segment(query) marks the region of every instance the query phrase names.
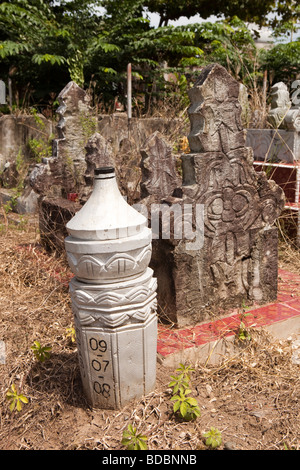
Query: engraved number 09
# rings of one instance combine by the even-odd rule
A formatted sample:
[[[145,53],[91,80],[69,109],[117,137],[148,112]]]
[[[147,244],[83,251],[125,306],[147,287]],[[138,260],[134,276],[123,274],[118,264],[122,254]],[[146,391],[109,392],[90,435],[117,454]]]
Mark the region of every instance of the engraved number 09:
[[[103,353],[106,352],[107,348],[107,344],[106,341],[102,340],[99,340],[99,341],[92,337],[89,341],[90,348],[94,351],[98,350]]]

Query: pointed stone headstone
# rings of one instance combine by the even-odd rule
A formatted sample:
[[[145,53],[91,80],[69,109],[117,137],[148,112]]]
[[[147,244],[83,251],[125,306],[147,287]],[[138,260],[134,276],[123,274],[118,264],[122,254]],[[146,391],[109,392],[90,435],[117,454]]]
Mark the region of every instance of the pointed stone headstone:
[[[94,169],[99,167],[106,166],[114,166],[113,150],[109,142],[97,132],[89,138],[89,139],[85,147],[86,152],[85,159],[87,165],[86,172],[86,176],[90,176],[93,178],[94,173]]]
[[[65,193],[76,192],[85,185],[84,176],[86,170],[85,151],[85,146],[88,140],[96,129],[96,119],[93,115],[88,94],[74,82],[72,81],[59,93],[58,100],[60,105],[57,111],[59,117],[59,121],[57,125],[58,139],[53,140],[53,154],[60,160],[62,172],[64,176],[64,189]]]
[[[245,137],[241,122],[241,106],[239,102],[239,85],[221,65],[213,64],[205,68],[189,93],[191,104],[188,110],[191,122],[191,131],[188,137],[191,153],[182,156],[183,168],[183,198],[184,204],[202,205],[204,209],[204,244],[200,250],[187,250],[186,242],[175,247],[175,284],[177,303],[177,316],[180,324],[188,324],[202,320],[218,307],[227,308],[266,302],[276,299],[277,285],[277,228],[273,225],[285,205],[283,191],[273,181],[268,181],[265,174],[255,172],[253,165],[252,149],[245,147]]]
[[[205,319],[219,310],[259,303],[274,301],[277,295],[277,229],[274,224],[284,207],[284,195],[282,189],[272,181],[267,180],[265,173],[256,173],[253,167],[252,149],[245,147],[245,137],[241,122],[241,106],[239,102],[239,85],[224,68],[217,64],[212,64],[204,69],[189,94],[191,102],[189,113],[191,124],[191,131],[188,137],[191,153],[182,156],[183,168],[183,205],[192,204],[195,210],[200,204],[204,210],[204,236],[203,245],[200,249],[184,242],[177,245],[174,250],[174,270],[173,274],[176,296],[176,310],[178,325],[187,325],[196,323]]]

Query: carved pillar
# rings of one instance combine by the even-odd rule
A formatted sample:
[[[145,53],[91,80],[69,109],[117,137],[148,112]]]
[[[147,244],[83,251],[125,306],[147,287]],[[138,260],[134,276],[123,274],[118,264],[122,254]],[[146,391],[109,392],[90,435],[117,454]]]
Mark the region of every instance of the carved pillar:
[[[120,408],[130,401],[152,391],[155,386],[156,374],[157,321],[156,312],[156,291],[157,283],[152,270],[148,267],[151,257],[151,231],[147,226],[147,219],[128,205],[119,192],[113,167],[95,168],[94,186],[93,191],[87,202],[66,226],[69,233],[65,243],[69,264],[75,276],[70,283],[70,290],[75,321],[80,367],[84,390],[92,406],[110,409]]]

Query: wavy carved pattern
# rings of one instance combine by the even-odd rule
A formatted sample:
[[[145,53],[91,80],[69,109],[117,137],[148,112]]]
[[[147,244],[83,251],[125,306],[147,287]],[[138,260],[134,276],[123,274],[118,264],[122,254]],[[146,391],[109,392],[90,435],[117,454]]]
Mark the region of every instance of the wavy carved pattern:
[[[71,290],[71,295],[72,299],[76,304],[85,306],[89,307],[94,306],[100,307],[111,306],[118,306],[126,304],[144,302],[148,298],[155,292],[157,287],[157,282],[154,278],[150,287],[142,286],[138,286],[132,289],[126,294],[122,294],[115,292],[111,291],[107,292],[103,292],[95,296],[82,290]]]
[[[83,327],[90,326],[97,323],[99,326],[112,328],[121,326],[125,324],[137,322],[141,323],[146,321],[150,316],[156,313],[157,303],[156,297],[152,301],[145,306],[136,310],[129,310],[125,312],[116,313],[108,314],[92,314],[81,309],[73,305],[73,311],[75,316]]]
[[[107,274],[114,276],[126,276],[126,275],[139,272],[146,268],[150,262],[152,250],[150,245],[147,245],[137,256],[133,256],[127,253],[116,253],[104,262],[99,255],[84,255],[79,258],[79,261],[74,253],[68,253],[68,260],[72,270],[76,276],[90,279],[100,278],[103,277],[107,277]]]

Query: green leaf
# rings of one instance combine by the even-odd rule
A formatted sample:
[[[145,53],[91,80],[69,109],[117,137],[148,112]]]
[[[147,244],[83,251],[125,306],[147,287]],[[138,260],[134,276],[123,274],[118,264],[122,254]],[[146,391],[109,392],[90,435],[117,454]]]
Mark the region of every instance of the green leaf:
[[[186,401],[182,401],[184,402],[181,402],[180,407],[180,412],[183,418],[184,417],[185,417],[187,413],[188,409],[188,405]]]
[[[186,400],[189,405],[197,407],[195,406],[198,406],[198,403],[196,399],[191,397],[188,397]]]
[[[140,450],[147,450],[147,446],[146,442],[143,441],[145,440],[140,437],[139,444]]]
[[[9,408],[12,412],[15,408],[17,411],[21,411],[23,402],[24,404],[28,403],[28,399],[23,395],[18,393],[18,392],[15,385],[13,384],[12,383],[11,389],[7,391],[6,396],[6,398],[10,401],[10,405]]]
[[[171,401],[178,400],[180,400],[180,396],[178,395],[173,395],[175,396],[171,397]]]
[[[10,405],[9,407],[10,411],[13,411],[15,407],[15,402],[16,404],[15,400],[13,400]]]
[[[104,69],[103,67],[103,71],[106,73],[111,73],[109,74],[117,75],[117,71],[114,70],[114,69],[107,67],[105,67]]]
[[[125,429],[123,432],[123,437],[121,443],[129,450],[147,450],[147,446],[146,442],[147,440],[147,436],[144,436],[140,434],[137,434],[137,429],[135,428],[130,424],[129,424],[126,431]]]
[[[17,411],[21,411],[22,407],[20,400],[17,400],[17,402],[16,407]]]
[[[46,63],[49,62],[53,65],[56,64],[60,65],[64,63],[66,63],[66,59],[62,56],[55,55],[49,54],[34,54],[32,58],[32,61],[35,63],[39,64],[39,65],[44,62]]]
[[[176,402],[173,407],[173,410],[175,414],[179,409],[180,407],[180,401],[176,401]]]

